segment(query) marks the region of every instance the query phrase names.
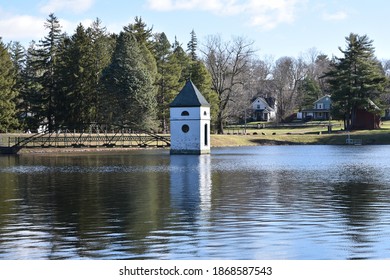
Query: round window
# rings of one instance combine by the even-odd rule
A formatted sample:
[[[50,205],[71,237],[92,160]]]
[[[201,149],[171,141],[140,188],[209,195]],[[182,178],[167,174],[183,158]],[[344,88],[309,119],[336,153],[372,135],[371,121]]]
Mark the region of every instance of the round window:
[[[185,134],[186,133],[189,131],[189,126],[185,124],[185,125],[182,126],[182,130]]]

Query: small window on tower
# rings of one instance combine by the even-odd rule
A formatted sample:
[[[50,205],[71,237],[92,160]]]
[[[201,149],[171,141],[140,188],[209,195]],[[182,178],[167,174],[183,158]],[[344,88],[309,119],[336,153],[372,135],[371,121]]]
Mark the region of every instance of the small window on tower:
[[[185,125],[182,126],[182,130],[185,134],[186,133],[189,131],[189,126],[185,124]]]
[[[204,116],[207,116],[207,112],[205,110],[204,112]]]
[[[189,112],[187,111],[183,111],[181,114],[181,116],[189,116]]]

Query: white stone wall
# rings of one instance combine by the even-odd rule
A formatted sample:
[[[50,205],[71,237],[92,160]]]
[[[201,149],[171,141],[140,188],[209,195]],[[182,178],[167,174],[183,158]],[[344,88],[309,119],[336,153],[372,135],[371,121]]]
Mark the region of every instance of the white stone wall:
[[[183,107],[177,108],[170,108],[171,120],[171,153],[197,153],[201,154],[210,152],[210,107]],[[188,126],[188,131],[183,130],[183,126]],[[206,124],[207,126],[207,136],[205,129]]]

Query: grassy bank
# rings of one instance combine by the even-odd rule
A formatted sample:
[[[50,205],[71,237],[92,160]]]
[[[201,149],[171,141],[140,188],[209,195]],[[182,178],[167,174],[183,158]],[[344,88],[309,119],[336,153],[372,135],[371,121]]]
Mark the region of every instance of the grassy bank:
[[[322,123],[312,123],[306,126],[296,126],[298,125],[253,129],[247,129],[245,136],[241,128],[235,128],[235,132],[223,135],[211,134],[211,143],[212,147],[254,146],[259,145],[345,145],[348,137],[361,140],[363,145],[379,145],[390,144],[390,121],[384,121],[380,129],[375,130],[353,131],[349,133],[341,130],[341,126],[334,122],[333,131],[329,135],[327,126]],[[115,151],[132,150],[137,148],[125,148],[121,147],[115,148],[92,148],[84,147],[76,149],[70,147],[68,148],[24,148],[18,153],[67,153],[90,152]],[[0,137],[0,146],[7,146],[7,140],[9,136],[15,137],[16,134],[2,134]]]
[[[331,134],[329,134],[326,126],[322,124],[317,125],[313,124],[306,127],[295,126],[287,127],[279,127],[259,129],[246,129],[247,135],[239,134],[239,130],[237,128],[235,134],[225,135],[211,135],[211,143],[213,147],[230,146],[242,146],[265,145],[298,145],[302,144],[321,145],[344,145],[348,136],[353,139],[360,139],[363,145],[366,144],[390,144],[390,121],[384,121],[380,130],[373,130],[353,131],[349,133],[341,130],[341,126],[335,125]]]

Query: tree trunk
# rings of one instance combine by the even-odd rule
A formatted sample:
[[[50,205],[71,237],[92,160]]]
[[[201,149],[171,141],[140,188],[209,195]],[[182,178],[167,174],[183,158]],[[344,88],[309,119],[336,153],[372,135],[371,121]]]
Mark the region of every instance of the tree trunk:
[[[356,122],[357,108],[355,106],[352,108],[351,117],[351,129],[354,129],[356,126]]]
[[[223,119],[222,112],[221,110],[218,114],[217,120],[216,125],[217,123],[217,134],[224,134],[224,124]]]

